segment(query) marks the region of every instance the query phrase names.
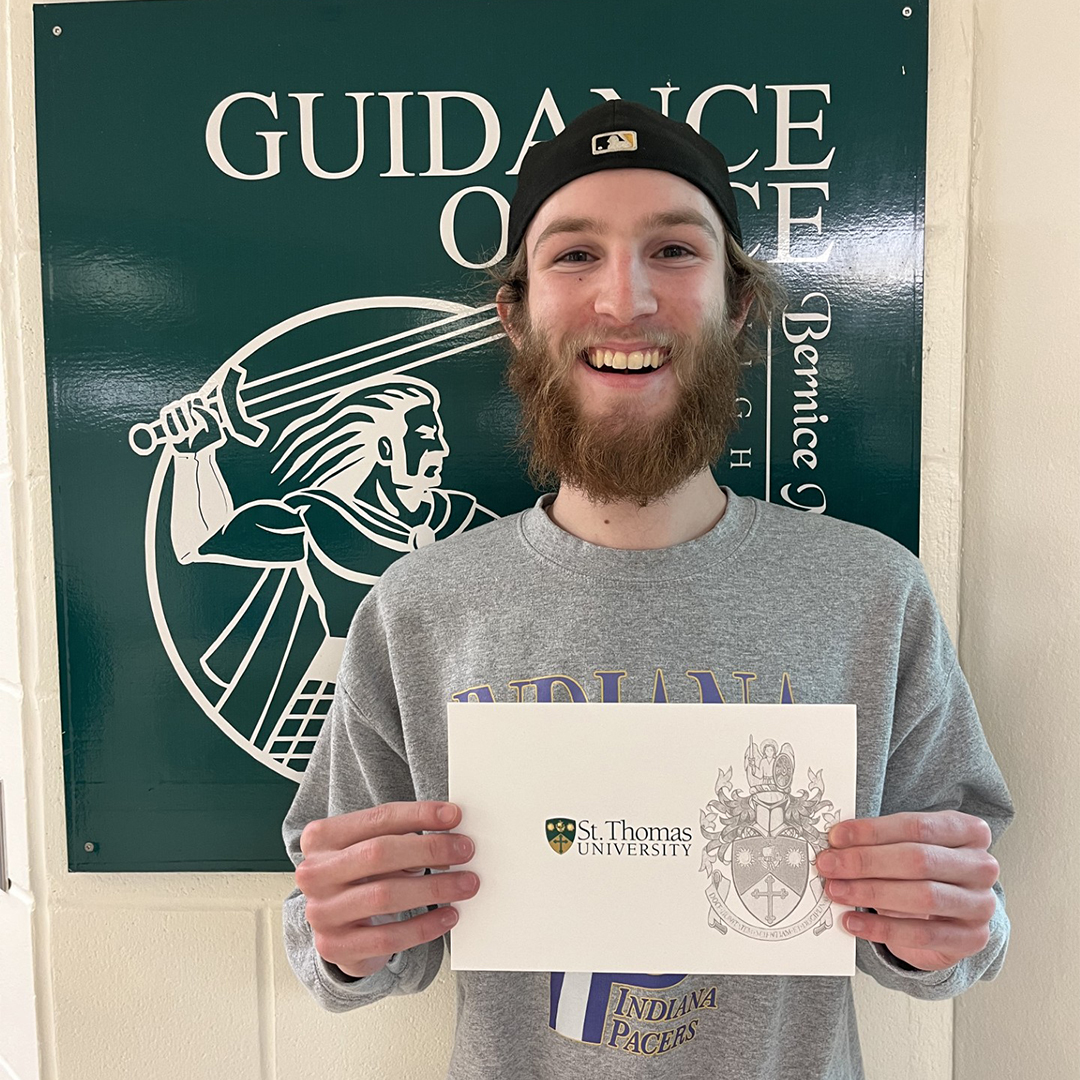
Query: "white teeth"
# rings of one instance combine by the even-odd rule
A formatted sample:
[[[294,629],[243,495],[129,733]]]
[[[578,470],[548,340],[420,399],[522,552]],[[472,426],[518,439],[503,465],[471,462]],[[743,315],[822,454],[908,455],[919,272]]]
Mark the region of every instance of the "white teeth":
[[[587,354],[587,361],[596,369],[606,367],[618,370],[658,369],[663,364],[664,360],[660,349],[635,350],[628,353],[600,348],[591,348]]]

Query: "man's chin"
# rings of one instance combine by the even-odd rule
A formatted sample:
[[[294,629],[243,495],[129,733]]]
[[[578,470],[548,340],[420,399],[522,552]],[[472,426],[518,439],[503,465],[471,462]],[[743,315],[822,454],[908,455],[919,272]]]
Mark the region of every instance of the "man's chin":
[[[646,438],[639,442],[635,452],[613,455],[604,460],[602,456],[586,454],[572,461],[566,458],[551,469],[561,486],[570,487],[594,504],[601,505],[632,503],[643,507],[670,498],[686,486],[690,480],[708,466],[699,461],[687,462],[680,467],[674,467],[671,462],[656,461],[656,444]]]
[[[566,487],[571,489],[590,503],[598,507],[631,504],[642,508],[665,501],[674,496],[690,481],[688,479],[662,490],[642,490],[636,485],[632,484],[598,487],[585,482],[572,483],[568,481],[560,483],[560,488]]]
[[[397,497],[404,502],[411,500],[421,499],[428,496],[432,488],[439,486],[438,478],[433,479],[423,478],[422,483],[410,483],[406,485],[395,485]]]

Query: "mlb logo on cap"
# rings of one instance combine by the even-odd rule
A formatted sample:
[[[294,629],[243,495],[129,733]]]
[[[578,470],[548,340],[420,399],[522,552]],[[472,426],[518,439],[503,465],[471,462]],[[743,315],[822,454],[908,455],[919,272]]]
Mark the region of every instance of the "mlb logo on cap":
[[[638,150],[637,131],[613,131],[600,133],[592,137],[592,155],[598,155],[628,151],[634,151]]]
[[[527,152],[520,168],[517,189],[510,206],[507,233],[507,252],[515,254],[533,217],[547,198],[564,185],[599,170],[637,168],[665,171],[680,177],[702,190],[715,204],[734,242],[741,246],[742,236],[726,161],[720,151],[686,123],[673,120],[655,110],[636,102],[612,99],[583,112],[553,138],[535,143]]]

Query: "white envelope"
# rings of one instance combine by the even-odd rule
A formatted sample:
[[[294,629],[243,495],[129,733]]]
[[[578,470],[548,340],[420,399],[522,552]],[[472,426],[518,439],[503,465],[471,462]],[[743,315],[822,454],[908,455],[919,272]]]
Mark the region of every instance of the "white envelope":
[[[469,865],[482,883],[476,897],[458,904],[460,918],[451,935],[451,968],[458,970],[508,970],[840,975],[854,974],[854,939],[841,926],[842,906],[830,901],[814,868],[815,849],[832,823],[855,816],[856,710],[854,705],[509,704],[454,703],[448,704],[449,796],[464,811],[460,831],[474,839],[477,853]]]

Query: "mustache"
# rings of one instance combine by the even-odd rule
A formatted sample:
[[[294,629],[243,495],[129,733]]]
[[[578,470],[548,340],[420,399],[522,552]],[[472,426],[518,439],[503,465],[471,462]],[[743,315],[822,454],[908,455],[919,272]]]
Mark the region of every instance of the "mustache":
[[[643,328],[634,332],[633,336],[626,334],[615,334],[601,327],[585,329],[565,338],[559,347],[568,351],[584,351],[595,346],[616,344],[620,343],[633,344],[645,343],[654,347],[669,347],[677,342],[681,336],[672,331],[659,328]]]
[[[621,335],[601,326],[589,327],[564,336],[557,342],[553,342],[545,330],[530,324],[525,328],[521,350],[513,350],[539,363],[537,358],[546,356],[542,371],[534,371],[535,387],[542,397],[551,393],[562,381],[578,360],[587,360],[587,353],[591,348],[602,345],[611,346],[623,341],[628,344],[641,345],[664,350],[679,385],[686,385],[691,376],[691,366],[688,362],[693,356],[696,341],[689,335],[658,327],[645,327],[635,330],[634,336]]]

